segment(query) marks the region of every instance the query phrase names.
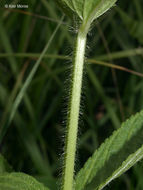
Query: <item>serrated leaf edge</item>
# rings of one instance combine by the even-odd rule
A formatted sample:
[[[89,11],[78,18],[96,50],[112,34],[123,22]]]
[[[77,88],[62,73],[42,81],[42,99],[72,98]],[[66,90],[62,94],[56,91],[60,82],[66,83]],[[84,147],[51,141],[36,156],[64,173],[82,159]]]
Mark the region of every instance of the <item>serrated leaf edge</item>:
[[[88,183],[86,182],[90,183],[91,179],[89,182],[88,179],[89,177],[91,173],[93,166],[94,165],[96,160],[93,160],[92,157],[94,157],[97,153],[100,148],[101,150],[103,146],[104,147],[105,144],[109,142],[107,141],[110,141],[110,138],[115,135],[115,136],[118,135],[118,134],[122,128],[124,128],[127,122],[128,122],[134,118],[134,120],[137,116],[138,117],[143,114],[143,111],[139,112],[134,115],[133,115],[124,122],[122,124],[120,128],[112,133],[112,135],[105,140],[101,145],[94,153],[87,161],[84,166],[79,172],[76,177],[75,182],[76,185],[76,181],[81,175],[82,177],[82,170],[83,172],[88,164],[88,163],[92,162],[91,163],[90,169],[89,168],[88,171],[90,170],[90,172],[87,172],[90,174],[88,175],[86,175],[86,180],[87,178],[85,185]]]
[[[113,172],[112,176],[114,177],[109,177],[103,184],[99,186],[98,190],[101,190],[112,181],[116,178],[120,176],[121,174],[125,172],[132,167],[132,166],[143,158],[143,145],[142,147],[138,149],[135,153],[131,154],[127,159],[128,160],[123,161],[123,162],[120,168],[119,168],[114,172]],[[141,155],[140,156],[140,157],[137,156]],[[137,159],[137,160],[134,159],[138,158]],[[131,163],[134,162],[133,164]]]

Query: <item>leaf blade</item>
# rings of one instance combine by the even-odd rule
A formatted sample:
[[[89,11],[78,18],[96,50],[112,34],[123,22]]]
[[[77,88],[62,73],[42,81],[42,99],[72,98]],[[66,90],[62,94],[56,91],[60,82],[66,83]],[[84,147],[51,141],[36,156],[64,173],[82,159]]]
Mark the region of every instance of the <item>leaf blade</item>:
[[[88,26],[96,19],[102,15],[107,11],[115,4],[117,0],[84,0],[57,0],[61,6],[62,8],[66,5],[67,7],[73,11],[73,14],[77,13],[76,14],[83,23],[87,23]],[[65,8],[64,11],[66,10]]]
[[[2,188],[3,190],[7,190],[7,189],[11,190],[15,189],[13,190],[49,190],[49,189],[32,177],[26,174],[22,173],[19,173],[13,172],[11,173],[4,173],[0,175],[0,189]]]
[[[101,186],[100,185],[105,183],[113,174],[116,171],[122,166],[123,162],[123,161],[127,161],[130,155],[134,156],[134,153],[142,146],[143,130],[143,111],[141,111],[141,112],[132,117],[122,124],[121,128],[114,132],[112,136],[111,136],[102,144],[98,150],[96,150],[92,157],[89,158],[84,167],[79,172],[76,177],[75,184],[75,189],[77,190],[81,190],[85,188],[86,186],[86,189],[90,189],[91,187],[97,189]]]
[[[141,148],[137,150],[134,154],[130,155],[126,161],[124,161],[121,167],[113,173],[113,175],[109,178],[102,184],[99,186],[98,190],[101,190],[112,181],[116,178],[123,174],[125,172],[132,167],[132,166],[143,158],[143,145]]]

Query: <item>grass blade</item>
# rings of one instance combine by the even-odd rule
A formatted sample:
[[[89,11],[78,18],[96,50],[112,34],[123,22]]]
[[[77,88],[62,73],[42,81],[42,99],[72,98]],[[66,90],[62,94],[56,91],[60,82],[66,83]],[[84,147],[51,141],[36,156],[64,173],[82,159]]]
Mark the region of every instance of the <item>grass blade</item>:
[[[30,73],[22,87],[16,98],[14,102],[11,110],[10,115],[4,129],[0,135],[0,142],[1,142],[7,130],[7,129],[12,121],[16,112],[17,109],[21,101],[24,96],[25,93],[37,70],[41,62],[49,47],[52,41],[60,26],[63,20],[64,16],[62,16],[61,21],[57,26],[50,39],[44,49],[36,63],[32,69]]]

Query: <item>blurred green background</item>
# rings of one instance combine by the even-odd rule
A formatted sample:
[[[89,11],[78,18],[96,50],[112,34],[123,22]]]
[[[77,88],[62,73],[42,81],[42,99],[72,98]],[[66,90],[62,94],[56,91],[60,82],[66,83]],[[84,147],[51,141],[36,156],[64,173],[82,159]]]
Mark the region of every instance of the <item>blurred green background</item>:
[[[76,19],[73,24],[68,17],[64,17],[64,19],[53,39],[33,79],[20,104],[12,122],[9,126],[6,124],[13,110],[12,107],[14,101],[25,80],[31,71],[39,56],[45,46],[50,39],[58,24],[62,16],[61,10],[56,6],[56,2],[52,0],[40,0],[22,1],[14,0],[4,2],[13,4],[20,3],[28,3],[29,9],[4,9],[3,0],[1,0],[0,7],[0,133],[5,136],[0,135],[0,150],[15,171],[21,171],[32,175],[49,186],[52,190],[57,189],[57,180],[61,175],[64,138],[67,103],[69,91],[71,60],[77,27]],[[124,1],[119,1],[115,7],[93,24],[88,36],[88,43],[86,57],[86,66],[83,83],[83,93],[82,97],[78,148],[76,166],[76,172],[81,168],[97,147],[116,129],[120,127],[122,121],[143,108],[143,50],[142,46],[143,42],[143,0],[126,0]],[[128,172],[110,184],[106,189],[143,190],[143,163],[141,162]]]

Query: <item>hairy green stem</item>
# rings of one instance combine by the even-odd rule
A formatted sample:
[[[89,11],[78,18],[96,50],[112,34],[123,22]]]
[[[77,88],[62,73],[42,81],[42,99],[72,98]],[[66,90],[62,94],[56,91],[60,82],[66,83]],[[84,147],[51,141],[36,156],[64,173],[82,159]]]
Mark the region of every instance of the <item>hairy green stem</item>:
[[[76,41],[76,45],[74,55],[73,64],[72,83],[70,98],[70,103],[68,112],[67,131],[66,141],[65,152],[65,163],[63,181],[63,190],[72,190],[73,188],[74,168],[75,163],[76,145],[77,141],[78,125],[79,116],[80,108],[81,91],[82,87],[83,70],[84,62],[84,58],[86,43],[86,38],[87,34],[80,29],[79,29]]]

